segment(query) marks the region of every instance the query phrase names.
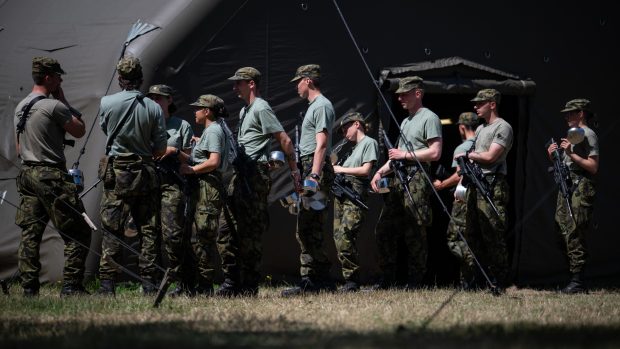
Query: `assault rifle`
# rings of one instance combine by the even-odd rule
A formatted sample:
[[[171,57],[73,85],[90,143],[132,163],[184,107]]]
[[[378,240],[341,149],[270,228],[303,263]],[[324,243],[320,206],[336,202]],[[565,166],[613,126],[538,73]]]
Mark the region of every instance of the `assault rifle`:
[[[332,185],[331,189],[335,196],[339,198],[346,198],[359,207],[368,210],[368,206],[362,201],[361,195],[354,190],[351,186],[350,182],[346,180],[345,176],[342,174],[337,174]]]
[[[408,184],[411,179],[411,177],[407,171],[403,160],[390,160],[390,167],[393,171],[401,184],[410,201],[413,207],[415,207],[413,198],[409,189]],[[382,132],[384,139],[385,144],[388,151],[394,148],[387,135],[385,132]]]
[[[570,202],[570,198],[572,193],[572,182],[570,176],[570,172],[568,168],[561,158],[558,149],[555,149],[551,155],[553,166],[548,168],[549,172],[553,172],[554,179],[557,184],[568,209],[569,214],[572,220],[574,220],[574,218]],[[547,148],[556,141],[552,138],[546,145]]]
[[[459,175],[463,176],[463,186],[468,186],[473,184],[477,190],[485,199],[490,205],[499,218],[500,214],[497,208],[494,204],[491,198],[491,193],[488,182],[487,182],[483,172],[477,163],[472,162],[464,155],[456,158],[459,168]]]

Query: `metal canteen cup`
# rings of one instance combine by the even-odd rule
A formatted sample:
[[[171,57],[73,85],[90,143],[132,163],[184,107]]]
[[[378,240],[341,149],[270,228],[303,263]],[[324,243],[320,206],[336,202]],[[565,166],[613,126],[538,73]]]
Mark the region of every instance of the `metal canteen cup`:
[[[318,191],[312,196],[307,198],[307,203],[310,208],[317,211],[325,209],[327,205],[327,195],[322,191]]]
[[[462,201],[466,201],[466,196],[467,188],[459,183],[456,188],[455,191],[455,196],[458,200]]]
[[[585,131],[583,128],[577,127],[573,127],[568,130],[567,135],[567,139],[571,144],[575,145],[581,143],[584,139],[585,135]]]
[[[319,184],[314,181],[309,179],[305,179],[302,183],[303,195],[307,197],[309,197],[315,194],[318,190],[318,185]]]
[[[300,201],[299,196],[297,192],[293,191],[288,195],[284,197],[279,200],[280,204],[285,208],[288,208],[289,213],[295,215],[297,214],[299,209],[297,206]]]
[[[382,194],[390,192],[389,183],[388,179],[386,178],[380,178],[377,182],[378,191],[376,192]]]
[[[278,169],[284,165],[285,161],[285,156],[283,152],[281,151],[272,151],[270,154],[268,162],[270,166],[270,168],[274,169]]]
[[[80,169],[74,168],[68,169],[68,173],[72,176],[73,181],[77,188],[77,192],[80,193],[84,190],[84,180],[83,173]]]

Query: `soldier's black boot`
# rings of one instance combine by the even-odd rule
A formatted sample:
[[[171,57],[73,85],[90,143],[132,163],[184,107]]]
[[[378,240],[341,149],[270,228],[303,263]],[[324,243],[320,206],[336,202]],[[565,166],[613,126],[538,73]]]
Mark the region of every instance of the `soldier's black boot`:
[[[315,294],[319,293],[321,289],[308,277],[303,277],[297,286],[283,290],[281,293],[281,297],[288,297],[302,295],[311,294]]]
[[[23,296],[27,298],[36,297],[39,295],[39,289],[37,288],[24,288],[23,291]]]
[[[215,294],[213,284],[211,283],[199,283],[195,290],[195,294],[201,296],[211,297]]]
[[[349,293],[358,292],[360,289],[358,283],[357,283],[353,281],[347,281],[340,290],[341,292],[345,293]]]
[[[63,284],[63,286],[61,289],[60,293],[60,297],[75,296],[83,296],[90,295],[90,293],[85,289],[83,285],[79,284]]]
[[[115,282],[111,280],[101,280],[99,289],[96,292],[96,294],[106,296],[115,296]]]
[[[237,285],[236,287],[236,283],[229,279],[226,279],[220,286],[220,287],[215,293],[216,296],[221,297],[233,297],[237,296],[241,294],[241,290]]]
[[[587,293],[587,288],[583,279],[583,273],[579,272],[580,273],[573,273],[573,275],[568,285],[561,290],[560,291],[561,293],[568,294]]]
[[[197,290],[185,283],[181,283],[176,286],[176,288],[168,293],[169,298],[170,297],[181,297],[179,296],[193,297],[196,295],[196,291]],[[211,294],[213,291],[212,286],[211,288]]]

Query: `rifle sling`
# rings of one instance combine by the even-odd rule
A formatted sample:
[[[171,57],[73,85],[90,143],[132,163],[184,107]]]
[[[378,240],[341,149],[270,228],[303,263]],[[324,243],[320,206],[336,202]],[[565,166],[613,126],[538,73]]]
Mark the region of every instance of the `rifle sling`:
[[[133,100],[131,105],[127,111],[119,121],[116,127],[108,139],[106,145],[106,156],[110,153],[114,140],[126,122],[129,116],[133,111],[139,99],[143,98],[142,97],[141,95],[137,95]]]
[[[25,128],[25,125],[30,115],[30,111],[33,106],[39,101],[48,97],[41,95],[38,96],[34,97],[31,101],[22,108],[22,114],[18,123],[17,128],[16,134],[17,140],[17,144],[19,144],[19,140],[20,134],[24,132]]]

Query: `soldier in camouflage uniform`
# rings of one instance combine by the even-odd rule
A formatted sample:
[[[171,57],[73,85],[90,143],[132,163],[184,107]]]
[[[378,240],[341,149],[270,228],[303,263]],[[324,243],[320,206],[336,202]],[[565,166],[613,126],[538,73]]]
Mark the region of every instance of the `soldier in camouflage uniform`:
[[[159,254],[158,217],[160,195],[158,190],[159,185],[153,157],[162,157],[167,151],[167,136],[162,108],[158,104],[142,95],[138,89],[142,82],[142,70],[139,60],[133,57],[124,57],[117,64],[118,82],[123,91],[101,98],[99,118],[100,125],[107,138],[106,156],[100,161],[99,177],[103,179],[104,187],[100,210],[103,235],[102,249],[103,253],[100,262],[100,271],[101,286],[97,293],[114,296],[115,279],[119,271],[117,265],[121,256],[118,239],[122,239],[125,223],[131,214],[138,229],[141,240],[141,256],[139,264],[143,290],[146,295],[155,293],[158,275],[156,263]]]
[[[320,186],[316,189],[328,194],[333,182],[334,174],[329,157],[331,150],[332,129],[335,117],[335,111],[330,101],[321,93],[320,84],[320,66],[312,63],[298,68],[291,82],[297,82],[297,91],[300,97],[307,100],[309,104],[302,123],[299,144],[301,165],[303,170],[302,177],[315,182]],[[326,204],[323,209],[317,210],[313,208],[299,210],[296,237],[301,249],[300,258],[301,265],[300,269],[301,279],[299,285],[282,291],[282,296],[290,296],[305,293],[316,293],[322,289],[329,290],[335,290],[335,284],[330,279],[329,272],[331,265],[324,246],[325,223],[327,223],[328,207]]]
[[[182,119],[171,115],[177,108],[173,101],[173,89],[166,85],[154,85],[149,88],[147,97],[159,104],[163,112],[166,125],[166,131],[168,136],[166,152],[163,156],[157,159],[156,164],[158,172],[161,197],[161,210],[160,223],[163,243],[173,278],[185,280],[170,293],[171,296],[179,295],[184,293],[190,295],[194,293],[183,268],[182,263],[187,252],[184,247],[189,246],[189,237],[185,234],[185,222],[184,211],[186,202],[184,191],[190,188],[185,188],[185,182],[178,172],[181,162],[186,162],[191,154],[191,143],[193,132],[189,123]]]
[[[509,273],[508,254],[506,244],[506,209],[509,198],[509,187],[505,177],[507,173],[506,157],[511,148],[513,141],[513,134],[511,125],[500,117],[498,112],[501,96],[497,90],[491,89],[482,89],[472,100],[475,104],[474,108],[479,119],[484,119],[485,123],[476,128],[476,139],[473,151],[465,153],[455,154],[456,158],[467,154],[469,160],[479,165],[489,185],[491,199],[498,210],[499,216],[494,212],[491,206],[475,187],[470,185],[467,191],[466,236],[470,247],[483,266],[487,268],[490,277],[500,291],[509,284]],[[473,274],[474,265],[472,260],[469,264],[469,272]]]
[[[17,179],[17,188],[21,199],[15,222],[22,230],[18,254],[19,261],[18,265],[24,296],[37,296],[39,291],[39,274],[41,269],[39,250],[46,223],[51,219],[54,226],[60,231],[65,244],[64,252],[65,260],[61,296],[87,294],[82,284],[85,265],[85,260],[90,242],[91,230],[80,214],[84,209],[71,176],[67,172],[63,141],[67,132],[73,137],[80,138],[85,134],[85,126],[80,113],[71,108],[65,97],[61,86],[63,70],[55,59],[44,57],[35,57],[32,62],[32,74],[34,85],[31,93],[18,104],[15,110],[14,122],[17,127],[24,112],[23,108],[37,98],[27,115],[23,133],[17,132],[17,153],[23,163]],[[52,94],[53,99],[47,98]]]
[[[569,169],[572,182],[570,202],[574,218],[571,218],[562,194],[558,192],[555,220],[566,244],[565,248],[568,258],[570,272],[572,276],[569,284],[560,291],[569,294],[586,292],[587,289],[583,275],[587,257],[587,251],[585,243],[585,237],[588,231],[593,212],[593,208],[596,192],[595,176],[598,170],[599,162],[599,148],[597,134],[588,126],[588,122],[593,116],[590,106],[590,101],[586,99],[575,99],[566,103],[565,107],[561,111],[570,128],[579,127],[584,130],[584,140],[577,144],[571,144],[568,139],[562,138],[559,146],[555,143],[551,144],[548,149],[550,160],[555,150],[562,148],[562,161]]]
[[[233,89],[246,105],[240,112],[240,122],[237,141],[239,146],[237,158],[234,163],[234,172],[228,191],[227,203],[222,213],[227,223],[228,230],[221,230],[218,236],[218,243],[225,279],[216,294],[220,296],[257,295],[260,278],[260,264],[262,256],[261,240],[269,225],[268,204],[267,199],[271,186],[268,161],[271,138],[275,138],[280,144],[287,157],[294,183],[299,183],[299,172],[296,168],[293,145],[268,103],[260,97],[259,84],[261,73],[253,67],[241,67],[230,78],[234,83]]]
[[[198,179],[199,189],[194,193],[197,198],[197,202],[194,217],[196,225],[198,265],[198,286],[197,290],[199,294],[213,295],[214,268],[218,255],[216,249],[216,242],[218,231],[218,222],[224,198],[224,190],[222,180],[222,173],[226,171],[228,163],[228,143],[222,127],[216,120],[227,117],[227,112],[222,99],[213,95],[203,95],[190,105],[195,107],[195,118],[196,124],[205,126],[202,134],[194,149],[192,158],[195,165],[185,163],[181,164],[181,173],[189,175],[196,175]]]
[[[451,215],[452,219],[448,225],[446,236],[448,248],[452,253],[462,264],[469,265],[473,264],[473,258],[465,243],[458,235],[458,231],[465,237],[466,217],[466,202],[456,197],[453,203]],[[476,114],[472,112],[465,112],[460,114],[458,121],[458,127],[459,133],[463,142],[455,148],[453,155],[461,154],[472,149],[475,141],[475,130],[478,123],[478,118]],[[433,183],[436,190],[443,190],[455,187],[459,182],[461,177],[459,174],[460,169],[455,159],[451,164],[455,171],[452,175],[444,180],[436,179]],[[470,276],[466,275],[468,268],[461,268],[461,284]]]
[[[403,237],[409,253],[407,290],[419,288],[426,270],[427,250],[426,227],[432,223],[432,212],[430,204],[431,186],[425,178],[415,159],[421,163],[425,171],[430,170],[430,161],[436,161],[441,157],[442,147],[441,121],[437,115],[422,105],[424,86],[422,78],[416,76],[401,78],[396,94],[403,108],[408,110],[409,116],[404,119],[400,127],[402,131],[396,148],[390,149],[388,153],[389,160],[377,171],[371,181],[371,185],[374,191],[378,191],[377,181],[391,172],[391,161],[399,160],[404,162],[407,172],[413,177],[406,183],[413,199],[413,203],[397,180],[392,180],[391,191],[384,195],[385,206],[382,210],[375,232],[379,253],[379,264],[383,273],[383,279],[376,287],[380,289],[392,287],[396,281],[396,260],[397,244]]]
[[[342,159],[342,165],[334,165],[335,174],[344,176],[351,185],[353,190],[359,194],[362,201],[366,203],[368,194],[370,174],[378,158],[378,144],[376,140],[366,135],[369,127],[360,113],[354,112],[345,115],[340,124],[342,133],[347,140],[355,144],[349,156]],[[344,197],[335,199],[334,214],[334,238],[339,260],[342,266],[342,274],[346,282],[340,291],[347,292],[354,292],[359,290],[359,268],[358,253],[356,242],[368,212]]]

